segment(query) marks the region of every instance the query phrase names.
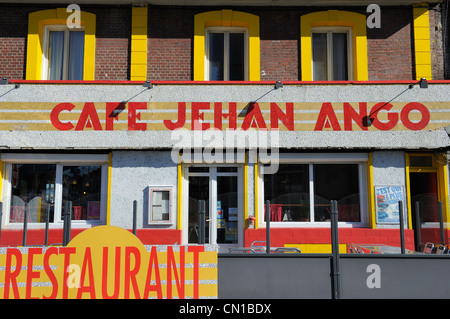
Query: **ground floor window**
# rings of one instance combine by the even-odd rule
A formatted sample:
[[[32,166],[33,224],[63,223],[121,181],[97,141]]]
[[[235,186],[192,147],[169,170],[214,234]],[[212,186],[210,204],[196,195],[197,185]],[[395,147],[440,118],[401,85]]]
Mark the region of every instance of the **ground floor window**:
[[[2,154],[2,160],[6,166],[6,173],[4,178],[3,201],[6,209],[4,211],[9,212],[6,222],[10,224],[22,224],[25,219],[30,223],[40,224],[48,222],[52,224],[62,223],[64,212],[70,212],[72,221],[83,224],[90,223],[98,224],[106,221],[107,156],[102,155],[72,156],[46,155],[40,156],[7,154]]]
[[[264,200],[264,212],[266,212],[265,202],[270,200],[270,220],[274,222],[311,223],[330,222],[330,201],[335,199],[338,203],[338,218],[340,222],[357,223],[365,222],[364,210],[367,204],[367,193],[365,167],[365,163],[355,162],[344,163],[340,162],[332,163],[305,163],[285,162],[279,164],[277,172],[272,174],[264,174],[262,180]]]

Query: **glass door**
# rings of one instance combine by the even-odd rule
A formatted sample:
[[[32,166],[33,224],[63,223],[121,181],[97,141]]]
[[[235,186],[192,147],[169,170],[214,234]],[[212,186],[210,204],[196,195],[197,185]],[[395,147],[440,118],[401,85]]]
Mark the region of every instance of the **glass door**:
[[[241,232],[243,221],[243,195],[240,189],[240,181],[239,183],[240,169],[237,167],[209,167],[191,166],[187,168],[187,192],[188,196],[187,219],[188,227],[185,236],[185,241],[190,244],[197,244],[202,233],[199,227],[204,227],[203,231],[205,244],[219,244],[221,250],[225,251],[232,246],[237,246],[242,238]],[[200,202],[202,199],[205,203],[205,213],[203,223],[199,218]]]

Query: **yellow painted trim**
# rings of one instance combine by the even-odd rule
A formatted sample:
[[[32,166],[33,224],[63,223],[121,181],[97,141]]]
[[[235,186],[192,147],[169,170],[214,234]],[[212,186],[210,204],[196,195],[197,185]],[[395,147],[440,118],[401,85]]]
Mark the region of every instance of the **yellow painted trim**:
[[[366,28],[366,16],[362,14],[352,12],[336,10],[323,11],[311,13],[301,16],[300,20],[301,48],[301,72],[303,81],[313,81],[312,64],[312,52],[311,27],[328,26],[338,26],[351,27],[353,36],[353,80],[362,81],[368,81],[368,75],[367,41]]]
[[[248,45],[248,71],[249,81],[260,81],[260,39],[259,30],[260,26],[259,17],[255,15],[243,12],[230,10],[222,10],[218,11],[213,11],[196,14],[194,18],[194,81],[205,81],[205,56],[206,52],[205,43],[205,29],[208,27],[216,27],[220,26],[227,27],[243,27],[248,29],[249,42]]]
[[[148,8],[146,4],[144,7],[132,7],[132,25],[131,46],[130,69],[130,80],[135,81],[145,81],[147,77],[147,34],[148,12]]]
[[[182,197],[183,199],[182,193],[183,187],[182,189],[183,180],[184,180],[182,163],[180,154],[179,158],[177,170],[177,229],[181,230],[182,228]]]
[[[3,202],[2,193],[3,182],[4,170],[4,164],[0,159],[0,202]],[[2,222],[0,219],[0,223]]]
[[[66,12],[66,8],[59,8],[33,12],[29,14],[27,45],[26,80],[42,80],[42,61],[44,49],[42,46],[43,42],[43,33],[45,25],[66,25],[67,19],[73,12]],[[84,28],[85,36],[84,59],[83,80],[95,80],[95,47],[96,39],[95,35],[96,29],[96,15],[91,13],[82,11],[80,13],[80,23]]]
[[[440,154],[424,153],[405,153],[406,175],[406,181],[408,204],[409,227],[412,229],[412,207],[410,189],[410,177],[409,175],[411,172],[416,173],[437,173],[438,200],[442,202],[443,208],[443,212],[444,222],[447,222],[449,219],[450,208],[449,207],[448,174],[448,166],[445,154],[439,153]],[[431,168],[426,167],[422,168],[418,167],[410,167],[410,156],[432,156],[433,160],[433,167]]]
[[[248,228],[248,216],[249,218],[248,209],[248,153],[245,154],[244,174],[244,222],[245,228]]]
[[[375,206],[374,187],[373,170],[373,166],[372,153],[369,153],[369,158],[367,164],[367,172],[368,194],[368,198],[369,220],[369,227],[373,229],[377,228],[376,227],[376,215],[375,217],[376,211]]]
[[[112,174],[112,153],[109,153],[108,158],[108,168],[107,187],[107,212],[106,225],[110,225],[111,209],[111,203],[110,205],[111,197],[111,188],[112,182],[111,184]]]
[[[255,229],[258,229],[259,219],[259,190],[258,186],[259,182],[259,171],[257,159],[257,157],[255,154],[254,169],[254,209],[255,225]]]
[[[439,196],[439,200],[442,202],[443,214],[443,218],[445,224],[449,221],[449,195],[448,186],[449,188],[448,181],[448,165],[447,160],[445,154],[439,153],[441,154],[437,154],[437,158],[436,162],[437,166]]]
[[[430,34],[430,29],[428,3],[421,3],[413,6],[414,45],[415,49],[415,57],[416,75],[416,79],[425,78],[429,80],[433,79],[432,78],[431,57]]]
[[[410,164],[410,154],[406,153],[405,154],[405,164],[406,184],[406,192],[407,200],[408,220],[408,228],[412,230],[412,208],[411,201],[410,182],[410,171],[411,173]]]
[[[309,244],[285,244],[285,247],[291,247],[298,248],[300,249],[302,253],[321,253],[328,254],[332,253],[332,245],[330,244],[313,244],[307,243]],[[339,254],[343,254],[347,253],[347,244],[339,244]]]

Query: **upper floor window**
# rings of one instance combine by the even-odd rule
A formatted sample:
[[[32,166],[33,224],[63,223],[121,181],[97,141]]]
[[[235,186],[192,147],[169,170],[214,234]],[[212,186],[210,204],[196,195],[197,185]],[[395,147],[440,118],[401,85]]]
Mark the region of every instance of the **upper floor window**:
[[[84,54],[84,41],[85,31],[71,31],[67,28],[63,26],[50,26],[46,28],[46,38],[47,42],[45,47],[46,49],[43,59],[44,73],[44,77],[49,80],[83,80]]]
[[[352,74],[353,64],[351,57],[351,28],[317,28],[312,30],[312,50],[313,80],[315,81],[338,80],[352,80],[353,78]]]
[[[367,41],[366,27],[366,16],[362,14],[348,11],[334,10],[326,10],[302,15],[300,19],[301,29],[301,81],[320,81],[345,80],[368,81]]]
[[[29,14],[27,43],[26,80],[95,80],[95,68],[96,18],[95,14],[83,11],[80,12],[80,17],[79,26],[70,29],[67,24],[67,20],[71,12],[67,12],[65,8],[52,9],[37,11]]]
[[[255,15],[237,11],[229,10],[219,10],[196,14],[194,20],[194,81],[200,81],[211,80],[219,81],[223,80],[228,81],[237,81],[241,80],[260,81],[260,47],[259,24],[259,17]]]
[[[247,33],[245,29],[220,29],[207,29],[207,73],[209,77],[208,79],[213,81],[232,80],[230,81],[248,80],[248,69],[247,65],[248,49]]]

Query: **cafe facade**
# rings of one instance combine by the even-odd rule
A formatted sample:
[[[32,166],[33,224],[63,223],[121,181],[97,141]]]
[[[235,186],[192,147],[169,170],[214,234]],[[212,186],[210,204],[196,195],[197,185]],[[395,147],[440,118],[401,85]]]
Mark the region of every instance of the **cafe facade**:
[[[449,104],[450,86],[446,79],[445,2],[418,3],[411,1],[384,2],[374,8],[362,1],[349,1],[338,7],[325,1],[312,8],[303,1],[280,1],[278,6],[261,0],[257,5],[218,4],[148,1],[143,3],[100,1],[78,4],[80,11],[69,9],[69,3],[61,5],[35,2],[25,5],[0,2],[0,14],[7,27],[0,31],[0,77],[0,158],[2,217],[0,245],[23,245],[24,223],[26,219],[27,244],[61,243],[65,212],[70,213],[72,237],[84,230],[105,224],[133,230],[144,245],[195,245],[202,241],[219,246],[219,253],[265,241],[269,217],[271,246],[295,247],[306,253],[331,252],[330,200],[338,203],[340,249],[346,253],[348,244],[400,244],[400,212],[404,213],[406,248],[415,249],[424,242],[440,242],[440,225],[444,224],[446,243],[449,212],[448,158],[450,114]]]

